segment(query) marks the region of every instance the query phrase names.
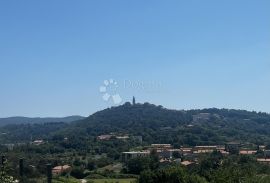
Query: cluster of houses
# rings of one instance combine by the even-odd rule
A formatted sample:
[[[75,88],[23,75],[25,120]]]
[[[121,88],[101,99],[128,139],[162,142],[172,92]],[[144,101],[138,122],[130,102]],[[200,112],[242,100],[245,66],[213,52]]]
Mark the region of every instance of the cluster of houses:
[[[170,144],[153,144],[150,146],[145,148],[145,150],[139,151],[123,152],[122,155],[122,161],[125,162],[133,158],[142,157],[148,157],[153,151],[157,153],[160,159],[160,162],[170,162],[174,161],[179,162],[184,165],[188,166],[197,162],[198,162],[198,157],[201,155],[214,152],[215,151],[219,152],[224,155],[237,154],[235,153],[242,155],[254,155],[258,153],[260,151],[264,153],[264,158],[258,158],[257,161],[261,163],[263,163],[270,164],[270,150],[266,150],[264,146],[258,146],[258,150],[247,149],[241,148],[241,143],[232,142],[225,145],[202,146],[188,147],[182,147],[178,149],[174,149]],[[184,158],[187,161],[183,161]]]

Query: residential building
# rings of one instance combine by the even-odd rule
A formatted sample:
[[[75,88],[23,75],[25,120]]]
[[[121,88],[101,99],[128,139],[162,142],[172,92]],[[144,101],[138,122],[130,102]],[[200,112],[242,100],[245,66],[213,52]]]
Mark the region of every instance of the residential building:
[[[182,160],[181,165],[188,166],[189,166],[195,163],[191,161],[183,161]]]
[[[258,148],[259,150],[264,151],[266,147],[265,145],[259,145]]]
[[[199,122],[206,121],[210,119],[211,115],[210,113],[199,113],[201,114],[193,115],[193,122]]]
[[[259,163],[268,164],[270,165],[270,159],[257,159],[257,160]]]
[[[52,169],[52,174],[58,176],[56,175],[60,175],[64,173],[70,173],[72,169],[71,166],[67,165],[63,165],[65,166],[57,166]]]
[[[42,140],[37,140],[33,141],[33,144],[36,145],[40,145],[44,144],[44,141]]]
[[[139,157],[148,157],[150,155],[150,151],[141,151],[137,152],[133,151],[135,152],[123,152],[122,155],[122,161],[126,162],[131,159]]]
[[[116,136],[116,139],[123,140],[128,140],[130,137],[127,135],[123,136]]]
[[[270,158],[270,150],[264,150],[264,154],[266,158]]]
[[[240,143],[236,142],[230,142],[226,144],[225,147],[226,151],[232,154],[238,154],[239,152],[240,147]]]
[[[97,137],[97,139],[102,141],[105,140],[109,140],[114,136],[112,135],[101,135]]]
[[[172,148],[171,144],[152,144],[151,147],[152,148],[157,150],[170,149]]]
[[[239,153],[241,155],[253,155],[257,153],[257,151],[255,150],[240,150]]]

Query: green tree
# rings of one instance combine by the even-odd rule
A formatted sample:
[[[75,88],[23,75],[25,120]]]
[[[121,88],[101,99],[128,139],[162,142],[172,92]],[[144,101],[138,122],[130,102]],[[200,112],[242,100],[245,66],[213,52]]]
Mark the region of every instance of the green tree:
[[[13,177],[8,175],[6,170],[6,166],[4,165],[2,165],[0,171],[0,182],[3,183],[13,183],[14,181]]]

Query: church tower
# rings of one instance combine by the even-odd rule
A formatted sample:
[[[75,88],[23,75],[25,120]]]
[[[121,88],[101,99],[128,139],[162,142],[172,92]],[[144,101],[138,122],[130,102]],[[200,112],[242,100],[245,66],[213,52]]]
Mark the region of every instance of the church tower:
[[[133,95],[133,101],[132,102],[134,106],[136,103],[135,97]]]

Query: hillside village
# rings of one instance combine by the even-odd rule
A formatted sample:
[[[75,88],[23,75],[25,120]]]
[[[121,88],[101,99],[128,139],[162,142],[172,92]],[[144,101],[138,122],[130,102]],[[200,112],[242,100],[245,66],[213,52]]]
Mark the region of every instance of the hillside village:
[[[225,156],[228,156],[233,154],[246,155],[251,155],[258,158],[257,159],[258,162],[263,163],[270,164],[270,150],[266,150],[264,145],[259,145],[255,148],[242,148],[241,144],[236,142],[232,142],[224,145],[202,146],[186,147],[182,147],[178,149],[174,149],[170,144],[152,144],[151,146],[145,147],[143,151],[138,151],[122,152],[122,160],[125,162],[133,158],[150,156],[151,152],[153,151],[157,153],[160,159],[160,162],[170,162],[174,161],[178,162],[183,165],[190,165],[194,163],[198,163],[198,160],[201,155],[208,154],[215,152],[218,152]]]

